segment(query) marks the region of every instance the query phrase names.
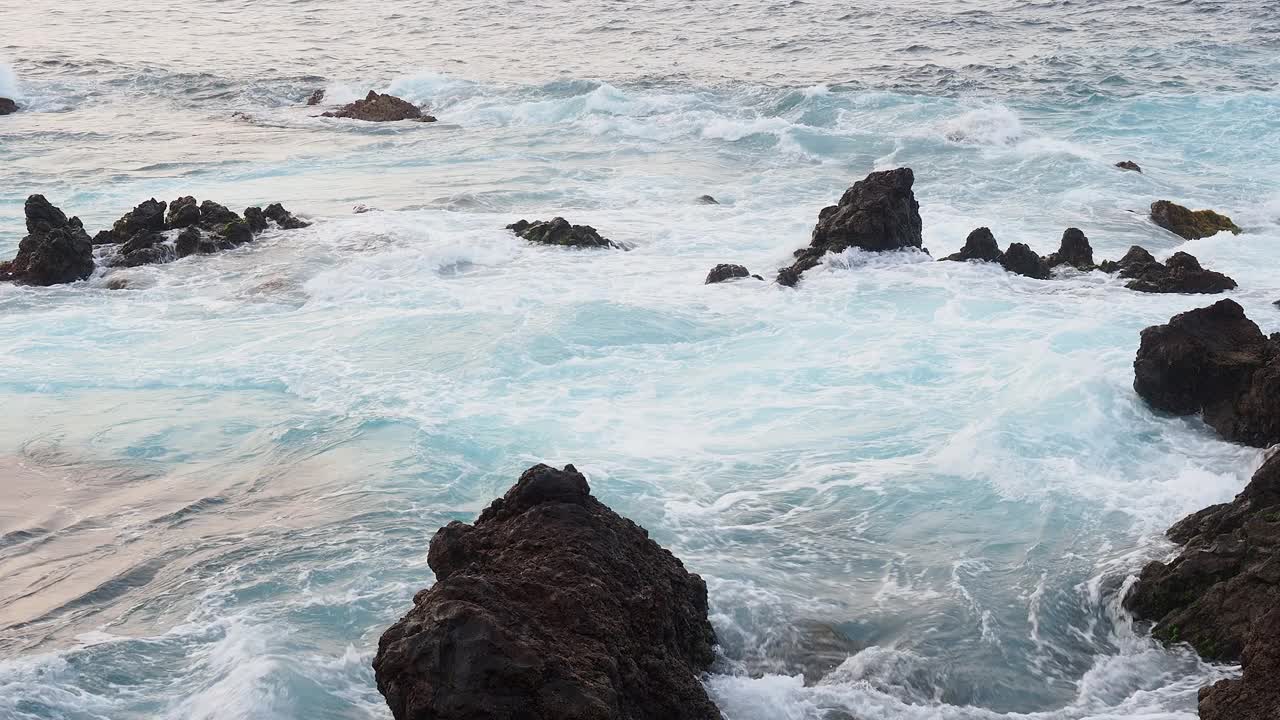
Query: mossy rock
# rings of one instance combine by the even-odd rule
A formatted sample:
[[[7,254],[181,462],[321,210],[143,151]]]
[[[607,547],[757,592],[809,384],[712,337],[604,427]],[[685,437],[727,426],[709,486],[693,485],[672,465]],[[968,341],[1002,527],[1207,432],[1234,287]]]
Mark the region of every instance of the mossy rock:
[[[1210,210],[1198,210],[1194,211],[1166,200],[1161,200],[1153,203],[1150,210],[1150,217],[1154,223],[1188,240],[1193,240],[1212,236],[1221,231],[1229,231],[1237,235],[1242,231],[1229,217]]]

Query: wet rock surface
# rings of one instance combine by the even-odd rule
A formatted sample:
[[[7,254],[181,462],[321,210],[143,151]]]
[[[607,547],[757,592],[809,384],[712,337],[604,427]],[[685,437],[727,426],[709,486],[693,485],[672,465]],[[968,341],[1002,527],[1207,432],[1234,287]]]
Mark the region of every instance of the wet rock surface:
[[[1005,252],[1000,261],[1001,266],[1007,271],[1035,279],[1049,279],[1051,275],[1049,267],[1042,258],[1023,243],[1012,243]]]
[[[1004,254],[999,247],[998,242],[989,228],[981,227],[970,232],[960,252],[941,258],[946,261],[978,261],[999,263],[1003,258]]]
[[[435,122],[435,118],[422,112],[419,107],[407,101],[389,94],[381,94],[371,90],[365,98],[346,105],[337,110],[322,113],[322,117],[343,118],[372,122],[391,122],[405,120],[411,120],[423,122]]]
[[[1152,293],[1215,294],[1236,288],[1237,284],[1233,279],[1221,273],[1203,268],[1195,257],[1185,252],[1177,252],[1164,263],[1152,261],[1134,265],[1123,271],[1124,276],[1135,278],[1125,286],[1136,291]]]
[[[1222,300],[1212,305],[1174,316],[1167,324],[1149,327],[1142,331],[1140,345],[1134,363],[1136,392],[1154,408],[1176,415],[1202,414],[1204,421],[1226,439],[1264,448],[1280,440],[1280,336],[1267,337],[1246,315],[1240,305],[1230,300]]]
[[[764,279],[757,275],[751,275],[747,268],[741,265],[731,264],[718,264],[708,274],[704,284],[715,284],[729,281],[734,279],[751,277],[760,280]]]
[[[75,217],[69,218],[42,195],[30,195],[24,205],[27,234],[20,242],[17,253],[11,261],[0,263],[0,280],[43,286],[68,283],[88,278],[94,271],[93,245],[80,220]]]
[[[0,97],[0,116],[8,115],[16,112],[19,110],[19,106],[11,99],[3,97]]]
[[[1115,167],[1124,170],[1142,173],[1142,169],[1136,162],[1125,160],[1115,164]]]
[[[1200,210],[1194,211],[1166,200],[1153,202],[1150,209],[1150,218],[1155,224],[1189,240],[1193,240],[1212,236],[1223,230],[1238,234],[1242,231],[1229,217],[1210,210]]]
[[[1167,643],[1190,643],[1202,657],[1216,661],[1245,662],[1245,676],[1240,679],[1220,682],[1200,692],[1201,717],[1237,720],[1273,720],[1280,705],[1280,685],[1274,681],[1280,671],[1280,547],[1280,455],[1273,455],[1255,474],[1245,489],[1230,503],[1209,507],[1180,521],[1167,532],[1170,539],[1183,546],[1181,554],[1169,563],[1155,562],[1146,565],[1124,603],[1138,617],[1156,622],[1152,635]]]
[[[619,248],[621,246],[603,237],[594,227],[583,225],[573,225],[560,216],[547,221],[527,221],[523,219],[507,226],[508,230],[529,241],[541,244],[577,247]]]
[[[1079,228],[1068,228],[1064,232],[1060,242],[1059,249],[1045,258],[1045,264],[1050,268],[1066,265],[1084,271],[1093,270],[1096,266],[1093,257],[1092,247],[1086,235]]]
[[[914,175],[912,169],[904,167],[886,171],[874,172],[847,189],[838,204],[823,209],[813,230],[810,245],[797,251],[792,265],[779,271],[777,283],[793,287],[805,271],[818,265],[826,254],[842,252],[852,247],[870,251],[898,250],[922,247],[922,223],[919,213],[919,205],[913,193]]]
[[[586,480],[571,464],[562,470],[540,465],[530,468],[502,498],[494,501],[473,524],[454,522],[436,532],[427,555],[437,583],[415,595],[413,609],[382,635],[373,664],[378,686],[396,720],[456,720],[482,718],[641,720],[717,720],[721,717],[698,678],[713,660],[714,633],[708,620],[706,586],[699,576],[687,572],[678,559],[651,540],[644,529],[615,513],[592,496]]]

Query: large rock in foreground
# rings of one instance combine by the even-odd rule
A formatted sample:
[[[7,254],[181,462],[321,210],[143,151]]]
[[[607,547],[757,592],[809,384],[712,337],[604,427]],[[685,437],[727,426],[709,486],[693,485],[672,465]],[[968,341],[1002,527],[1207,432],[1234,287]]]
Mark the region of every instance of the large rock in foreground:
[[[1229,231],[1236,235],[1242,231],[1230,218],[1210,210],[1200,210],[1194,211],[1166,200],[1153,202],[1150,209],[1150,218],[1155,224],[1189,240],[1193,240],[1211,236],[1221,231]]]
[[[1205,720],[1275,720],[1280,704],[1280,684],[1275,683],[1280,663],[1280,455],[1274,455],[1259,469],[1245,489],[1232,502],[1207,508],[1179,522],[1168,531],[1170,539],[1183,545],[1183,552],[1169,563],[1153,562],[1146,566],[1124,603],[1136,616],[1156,622],[1152,635],[1168,643],[1188,642],[1206,659],[1245,663],[1244,678],[1221,682],[1200,692],[1200,716]]]
[[[419,107],[407,101],[389,94],[381,94],[371,90],[365,98],[346,105],[337,110],[322,113],[322,117],[345,118],[373,122],[386,122],[406,120],[413,120],[423,122],[434,122],[436,118],[423,114]]]
[[[913,171],[906,167],[886,171],[874,172],[848,189],[837,205],[824,208],[813,231],[810,246],[795,252],[796,262],[780,271],[778,278],[780,284],[793,286],[805,271],[819,264],[823,256],[855,247],[870,251],[898,250],[922,247],[922,223],[917,202],[912,189],[914,181]]]
[[[1235,301],[1223,300],[1211,306],[1176,315],[1167,324],[1149,327],[1142,331],[1140,345],[1134,363],[1136,392],[1156,409],[1179,415],[1202,413],[1204,421],[1228,439],[1264,448],[1280,440],[1280,342],[1265,336]]]
[[[616,248],[620,246],[601,235],[594,227],[583,225],[573,225],[560,216],[548,221],[533,221],[521,220],[507,226],[508,230],[529,241],[541,244],[577,247],[593,247]]]
[[[397,720],[470,720],[480,718],[534,720],[718,720],[720,715],[697,677],[713,662],[714,635],[707,616],[706,586],[700,577],[686,571],[678,559],[651,540],[644,529],[613,512],[591,495],[586,479],[570,465],[561,471],[541,464],[527,470],[503,498],[494,501],[472,526],[455,521],[435,533],[427,559],[436,576],[436,585],[415,595],[413,609],[382,635],[373,665],[378,686]]]
[[[88,278],[95,268],[92,242],[78,217],[67,218],[65,214],[41,195],[30,195],[26,201],[24,208],[28,233],[19,244],[18,252],[11,261],[0,263],[0,280],[12,281],[32,285],[46,286],[72,282]]]

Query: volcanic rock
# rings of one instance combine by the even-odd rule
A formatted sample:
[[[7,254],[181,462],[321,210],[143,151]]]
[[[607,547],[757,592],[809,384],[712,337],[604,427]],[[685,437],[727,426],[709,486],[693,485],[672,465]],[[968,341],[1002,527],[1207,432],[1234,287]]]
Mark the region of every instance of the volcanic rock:
[[[11,114],[17,112],[19,108],[16,102],[8,98],[0,97],[0,116]]]
[[[28,234],[21,240],[17,253],[11,261],[0,263],[0,280],[13,281],[25,284],[45,286],[71,282],[88,278],[94,270],[93,249],[91,241],[78,217],[67,218],[63,212],[41,195],[30,195],[24,206]]]
[[[326,93],[323,88],[314,91],[306,100],[306,105],[311,106],[316,106],[322,102]]]
[[[731,264],[717,264],[709,273],[704,284],[716,284],[739,278],[752,277],[763,280],[758,274],[754,276],[749,273],[748,269],[741,265]]]
[[[167,203],[152,198],[140,204],[113,224],[111,235],[115,242],[126,242],[140,234],[156,233],[164,230],[166,226],[165,215]]]
[[[1150,209],[1150,218],[1155,224],[1189,240],[1193,240],[1211,236],[1221,231],[1229,231],[1236,235],[1243,231],[1228,217],[1209,210],[1200,210],[1194,211],[1166,200],[1153,202]]]
[[[1126,160],[1116,163],[1115,167],[1128,171],[1132,171],[1142,173],[1140,166],[1135,162]]]
[[[216,231],[227,224],[241,220],[241,217],[221,204],[208,200],[206,200],[199,205],[200,217],[200,224],[203,228]]]
[[[1045,258],[1045,262],[1048,267],[1052,268],[1062,265],[1068,265],[1084,272],[1095,268],[1091,246],[1087,238],[1082,231],[1076,228],[1068,228],[1063,234],[1058,251]]]
[[[308,228],[311,224],[297,218],[283,207],[280,203],[272,203],[265,209],[264,214],[266,218],[276,223],[278,227],[285,230]]]
[[[707,205],[718,205],[720,204],[713,196],[709,195],[703,195],[698,197],[696,201],[700,204]]]
[[[586,480],[571,464],[560,471],[542,464],[527,470],[514,487],[484,510],[474,525],[453,521],[433,537],[427,558],[437,582],[415,596],[413,609],[383,634],[373,663],[377,684],[396,720],[469,720],[480,718],[535,720],[719,720],[720,715],[698,678],[713,661],[714,632],[708,620],[706,587],[701,577],[687,572],[679,560],[648,537],[646,530],[613,512],[592,496]]]
[[[1141,276],[1149,265],[1159,264],[1149,252],[1140,246],[1133,245],[1119,261],[1103,261],[1100,265],[1100,269],[1108,273],[1119,273],[1121,277],[1131,278]]]
[[[617,244],[601,236],[594,227],[582,225],[572,225],[562,217],[556,217],[549,221],[538,221],[530,222],[522,219],[506,227],[528,241],[543,244],[579,247],[597,247],[618,248]]]
[[[1233,300],[1221,300],[1213,305],[1176,315],[1167,324],[1149,327],[1142,331],[1140,345],[1134,363],[1136,392],[1155,409],[1178,415],[1201,413],[1205,422],[1227,439],[1259,447],[1266,447],[1280,440],[1280,341],[1265,336]]]
[[[870,251],[897,250],[922,247],[922,223],[919,213],[919,205],[912,190],[914,175],[912,169],[906,167],[886,171],[874,172],[848,189],[837,204],[823,209],[813,230],[811,244],[795,253],[796,260],[791,266],[780,271],[777,280],[781,285],[794,286],[804,272],[817,265],[827,253],[836,253],[855,247]]]
[[[1143,292],[1160,293],[1215,294],[1236,288],[1237,284],[1233,279],[1221,273],[1203,268],[1195,257],[1185,252],[1177,252],[1164,264],[1150,263],[1133,270],[1135,279],[1125,285],[1130,289]]]
[[[170,202],[166,224],[169,229],[180,229],[198,224],[201,220],[200,207],[193,196],[184,196]]]
[[[1021,243],[1012,243],[999,262],[1007,271],[1035,279],[1049,279],[1051,274],[1049,268],[1043,259],[1025,244]]]
[[[967,237],[961,250],[941,259],[947,261],[970,261],[1001,262],[1004,256],[991,230],[986,227],[981,227],[972,231]]]
[[[419,107],[400,98],[387,94],[380,94],[371,90],[365,99],[356,101],[333,111],[323,113],[321,117],[346,118],[374,122],[384,122],[406,120],[414,120],[424,122],[434,122],[435,118],[429,115],[424,115]]]

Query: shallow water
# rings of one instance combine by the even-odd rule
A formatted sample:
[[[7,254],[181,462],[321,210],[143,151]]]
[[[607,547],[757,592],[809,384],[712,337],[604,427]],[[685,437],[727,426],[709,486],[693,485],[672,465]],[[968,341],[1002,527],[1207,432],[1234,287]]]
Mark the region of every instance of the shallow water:
[[[1047,254],[1067,225],[1084,228],[1101,258],[1141,243],[1161,257],[1183,248],[1241,282],[1233,296],[1266,331],[1280,330],[1273,267],[1280,250],[1280,12],[1269,2],[932,2],[892,9],[869,3],[657,4],[543,2],[510,7],[446,2],[156,2],[124,11],[95,0],[68,9],[2,0],[0,95],[16,95],[28,111],[0,119],[0,255],[18,245],[25,195],[38,191],[97,231],[140,200],[192,194],[236,207],[278,201],[318,222],[224,254],[98,275],[60,288],[0,288],[0,424],[0,718],[387,718],[368,665],[378,636],[432,579],[424,555],[431,532],[450,519],[469,520],[533,462],[576,463],[603,501],[642,524],[707,580],[722,660],[706,682],[728,718],[1194,718],[1196,688],[1233,671],[1154,644],[1115,605],[1128,574],[1170,550],[1159,534],[1181,515],[1236,493],[1262,454],[1218,441],[1199,421],[1153,415],[1130,389],[1138,330],[1208,299],[1134,294],[1098,272],[1041,284],[988,267],[851,253],[810,272],[796,292],[757,282],[702,286],[711,265],[738,261],[767,276],[804,243],[819,209],[872,169],[913,166],[927,244],[936,257],[954,251],[976,225]],[[430,105],[438,125],[373,126],[316,118],[300,102],[318,86],[340,101],[375,87]],[[578,252],[528,246],[501,229],[514,219],[558,215],[595,226],[631,252]],[[1226,211],[1247,233],[1184,243],[1142,219],[1156,197]],[[1110,167],[1121,158],[1139,161],[1143,176]]]

